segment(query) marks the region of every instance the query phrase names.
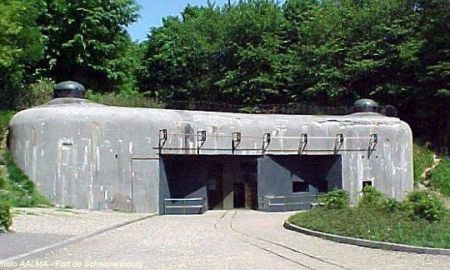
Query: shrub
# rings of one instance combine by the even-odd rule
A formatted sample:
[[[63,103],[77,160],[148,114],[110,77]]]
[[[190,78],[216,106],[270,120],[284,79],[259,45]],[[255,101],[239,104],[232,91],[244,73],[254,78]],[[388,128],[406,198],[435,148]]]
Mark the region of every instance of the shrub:
[[[2,176],[0,171],[0,193],[3,188],[4,190],[6,186],[6,182],[4,178]]]
[[[433,153],[426,144],[423,144],[415,142],[413,146],[413,152],[414,182],[421,182],[425,181],[422,175],[427,167],[428,168],[432,166],[434,162],[433,155]]]
[[[358,208],[367,208],[376,209],[387,212],[393,212],[397,210],[399,206],[399,204],[395,199],[389,198],[385,195],[372,186],[367,186],[363,188],[363,195],[360,199],[358,203]]]
[[[53,92],[54,82],[49,79],[42,79],[28,86],[25,93],[23,93],[20,99],[17,103],[17,108],[21,109],[25,109],[31,107],[41,105],[51,100],[53,96]]]
[[[383,211],[392,213],[400,209],[400,205],[401,205],[398,201],[392,198],[385,198],[383,201],[382,205],[381,207]]]
[[[447,196],[450,196],[450,160],[448,157],[443,159],[435,169],[431,171],[431,185],[433,189]]]
[[[10,205],[4,202],[0,202],[0,231],[6,231],[9,229],[12,224],[12,219],[10,209]]]
[[[155,100],[147,97],[143,94],[137,93],[105,93],[107,94],[95,93],[89,89],[86,93],[86,98],[94,102],[112,106],[133,107],[159,108],[163,108],[163,104],[162,104]]]
[[[363,195],[360,199],[358,203],[358,207],[366,208],[380,208],[383,203],[383,202],[386,197],[385,195],[378,191],[375,187],[371,186],[365,186],[363,189]]]
[[[349,206],[349,193],[343,190],[334,190],[320,197],[319,202],[323,204],[324,208],[329,209],[343,209]]]
[[[10,121],[12,117],[14,114],[14,112],[10,111],[0,111],[0,143],[2,142]]]
[[[411,219],[424,219],[430,222],[440,221],[445,215],[446,209],[443,203],[437,196],[426,191],[416,191],[408,194],[407,198],[403,203],[403,208]]]

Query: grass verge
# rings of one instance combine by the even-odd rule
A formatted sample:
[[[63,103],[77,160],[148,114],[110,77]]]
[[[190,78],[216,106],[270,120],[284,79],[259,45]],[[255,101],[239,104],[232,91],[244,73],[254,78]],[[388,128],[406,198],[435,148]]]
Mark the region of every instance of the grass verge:
[[[426,169],[432,166],[433,166],[434,161],[433,157],[433,153],[429,148],[427,145],[422,144],[415,142],[413,146],[413,150],[414,178],[414,182],[417,183],[421,183],[425,180],[422,176],[422,175]]]
[[[0,149],[3,154],[0,158],[3,165],[6,165],[6,174],[0,170],[0,203],[14,207],[45,207],[50,206],[50,202],[42,195],[37,190],[34,183],[27,177],[21,169],[17,167],[8,151],[6,149]],[[0,142],[4,139],[4,135],[11,118],[15,113],[11,111],[0,111]]]
[[[4,191],[0,194],[0,202],[5,202],[9,203],[12,207],[47,207],[51,205],[49,201],[42,195],[38,192],[36,188],[34,183],[26,176],[20,168],[18,168],[12,159],[11,155],[7,152],[5,152],[4,157],[6,164],[8,173],[8,177],[3,180]]]
[[[355,208],[333,209],[328,209],[322,208],[304,212],[297,213],[289,218],[289,222],[299,226],[317,231],[339,235],[364,239],[425,247],[444,248],[450,248],[450,213],[448,210],[440,221],[431,223],[424,219],[411,219],[406,213],[399,211],[391,213],[375,209],[353,207]]]
[[[371,240],[425,247],[444,248],[450,248],[450,215],[449,211],[440,222],[435,222],[431,223],[425,220],[412,220],[405,215],[400,213],[387,213],[374,209],[347,208],[345,209],[315,209],[307,212],[297,213],[289,218],[289,222],[305,228],[317,231],[339,235]]]
[[[450,196],[450,158],[446,156],[431,172],[430,179],[432,180],[430,181],[432,189],[446,196]]]

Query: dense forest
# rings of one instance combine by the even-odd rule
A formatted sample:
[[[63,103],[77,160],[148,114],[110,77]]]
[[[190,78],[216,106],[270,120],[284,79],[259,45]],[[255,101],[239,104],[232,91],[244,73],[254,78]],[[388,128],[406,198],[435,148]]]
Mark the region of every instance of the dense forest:
[[[431,141],[442,150],[450,149],[450,0],[288,0],[281,4],[271,0],[250,0],[219,6],[212,4],[203,7],[187,6],[179,16],[165,18],[161,27],[149,29],[148,39],[140,43],[133,42],[125,30],[128,26],[139,19],[139,9],[134,0],[92,0],[76,1],[54,0],[0,0],[0,110],[21,109],[43,99],[49,84],[65,80],[76,80],[88,87],[91,97],[109,96],[119,99],[151,99],[150,104],[164,104],[173,100],[188,102],[200,101],[223,102],[251,107],[263,104],[289,104],[302,102],[323,106],[351,105],[358,98],[372,98],[383,104],[392,104],[398,108],[400,117],[409,122],[417,137]]]

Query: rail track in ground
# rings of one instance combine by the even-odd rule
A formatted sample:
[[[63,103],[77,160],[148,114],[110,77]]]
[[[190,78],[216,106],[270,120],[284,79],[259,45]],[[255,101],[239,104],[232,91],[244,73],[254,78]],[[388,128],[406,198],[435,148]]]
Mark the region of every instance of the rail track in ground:
[[[229,235],[235,239],[255,247],[279,258],[289,264],[293,264],[304,269],[317,270],[328,269],[351,270],[351,268],[344,266],[330,260],[317,256],[282,243],[280,243],[270,240],[239,230],[235,224],[236,218],[238,214],[238,210],[230,210],[225,212],[219,218],[214,225],[215,229],[225,234]]]

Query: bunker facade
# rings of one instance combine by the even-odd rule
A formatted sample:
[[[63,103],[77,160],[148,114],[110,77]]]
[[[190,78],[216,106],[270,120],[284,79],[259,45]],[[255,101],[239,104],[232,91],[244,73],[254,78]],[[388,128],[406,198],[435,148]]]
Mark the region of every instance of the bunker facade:
[[[47,104],[19,112],[10,123],[8,144],[15,161],[36,184],[40,191],[57,205],[91,209],[125,209],[156,213],[197,213],[209,209],[249,208],[267,211],[309,209],[318,195],[339,188],[349,191],[353,204],[357,199],[364,185],[372,185],[387,195],[400,200],[413,189],[412,162],[412,134],[408,124],[398,119],[371,112],[356,113],[344,116],[268,115],[134,108],[105,106],[77,98],[57,98]]]

